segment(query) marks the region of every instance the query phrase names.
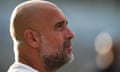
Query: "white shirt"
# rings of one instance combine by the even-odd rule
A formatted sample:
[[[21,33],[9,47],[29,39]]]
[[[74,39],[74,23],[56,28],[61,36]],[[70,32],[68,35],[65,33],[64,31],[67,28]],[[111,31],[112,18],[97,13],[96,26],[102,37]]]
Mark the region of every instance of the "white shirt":
[[[38,72],[38,71],[29,66],[25,64],[19,63],[13,63],[15,64],[11,65],[8,71],[9,72]]]

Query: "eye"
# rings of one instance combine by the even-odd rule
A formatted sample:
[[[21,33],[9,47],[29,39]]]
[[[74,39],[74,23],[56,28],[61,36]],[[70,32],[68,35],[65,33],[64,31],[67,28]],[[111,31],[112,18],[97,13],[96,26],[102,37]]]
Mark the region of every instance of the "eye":
[[[57,22],[54,27],[55,27],[55,30],[58,31],[63,31],[66,27],[68,22],[63,20],[58,22]]]
[[[60,31],[62,31],[64,28],[64,24],[57,24],[55,28],[55,30]]]

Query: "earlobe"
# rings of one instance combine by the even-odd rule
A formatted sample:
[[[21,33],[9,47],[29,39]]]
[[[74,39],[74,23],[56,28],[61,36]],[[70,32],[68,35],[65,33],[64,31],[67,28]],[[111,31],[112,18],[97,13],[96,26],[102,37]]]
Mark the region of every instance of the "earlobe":
[[[32,47],[34,48],[38,48],[39,46],[39,39],[36,32],[35,32],[31,30],[26,30],[24,33],[24,37],[27,44]]]

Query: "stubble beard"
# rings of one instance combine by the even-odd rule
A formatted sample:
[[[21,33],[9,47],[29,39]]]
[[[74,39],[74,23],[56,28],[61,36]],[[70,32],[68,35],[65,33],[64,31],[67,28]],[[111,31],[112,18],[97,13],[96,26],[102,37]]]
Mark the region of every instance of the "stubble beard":
[[[73,54],[72,53],[71,51],[69,54],[66,52],[64,47],[66,46],[64,46],[65,44],[64,42],[63,47],[59,48],[53,48],[50,44],[45,38],[42,34],[41,36],[42,47],[40,55],[43,59],[44,64],[45,64],[46,69],[50,71],[51,70],[52,71],[53,70],[57,70],[58,69],[68,62],[72,62],[74,58]],[[54,49],[51,49],[52,48]]]

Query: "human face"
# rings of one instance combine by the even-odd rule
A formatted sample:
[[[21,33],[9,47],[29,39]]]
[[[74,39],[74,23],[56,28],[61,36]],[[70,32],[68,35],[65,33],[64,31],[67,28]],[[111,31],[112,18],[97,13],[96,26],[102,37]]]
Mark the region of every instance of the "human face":
[[[48,18],[50,19],[46,21],[50,22],[45,26],[44,30],[40,33],[39,32],[40,37],[41,47],[40,52],[40,56],[42,57],[47,69],[57,69],[66,63],[73,60],[72,48],[71,44],[71,40],[74,36],[73,34],[67,26],[68,23],[65,17],[62,13],[58,12],[55,17],[52,18]]]
[[[43,35],[45,34],[40,33],[40,38],[42,39],[40,39],[42,44],[40,45],[42,45],[41,56],[43,57],[45,65],[47,65],[47,68],[52,69],[54,69],[52,68],[56,69],[60,67],[64,64],[69,61],[71,62],[73,59],[74,58],[72,52],[71,40],[72,38],[70,34],[70,38],[69,35],[67,39],[66,37],[66,40],[64,36],[66,35],[62,35],[65,33],[63,33],[64,29],[67,30],[67,28],[66,23],[64,26],[64,22],[61,26],[61,24],[55,24],[60,26],[55,26],[55,34],[51,35],[53,36],[49,35],[50,37],[50,39],[47,39],[47,36]],[[71,35],[72,33],[70,32]],[[67,32],[66,30],[65,32]]]

